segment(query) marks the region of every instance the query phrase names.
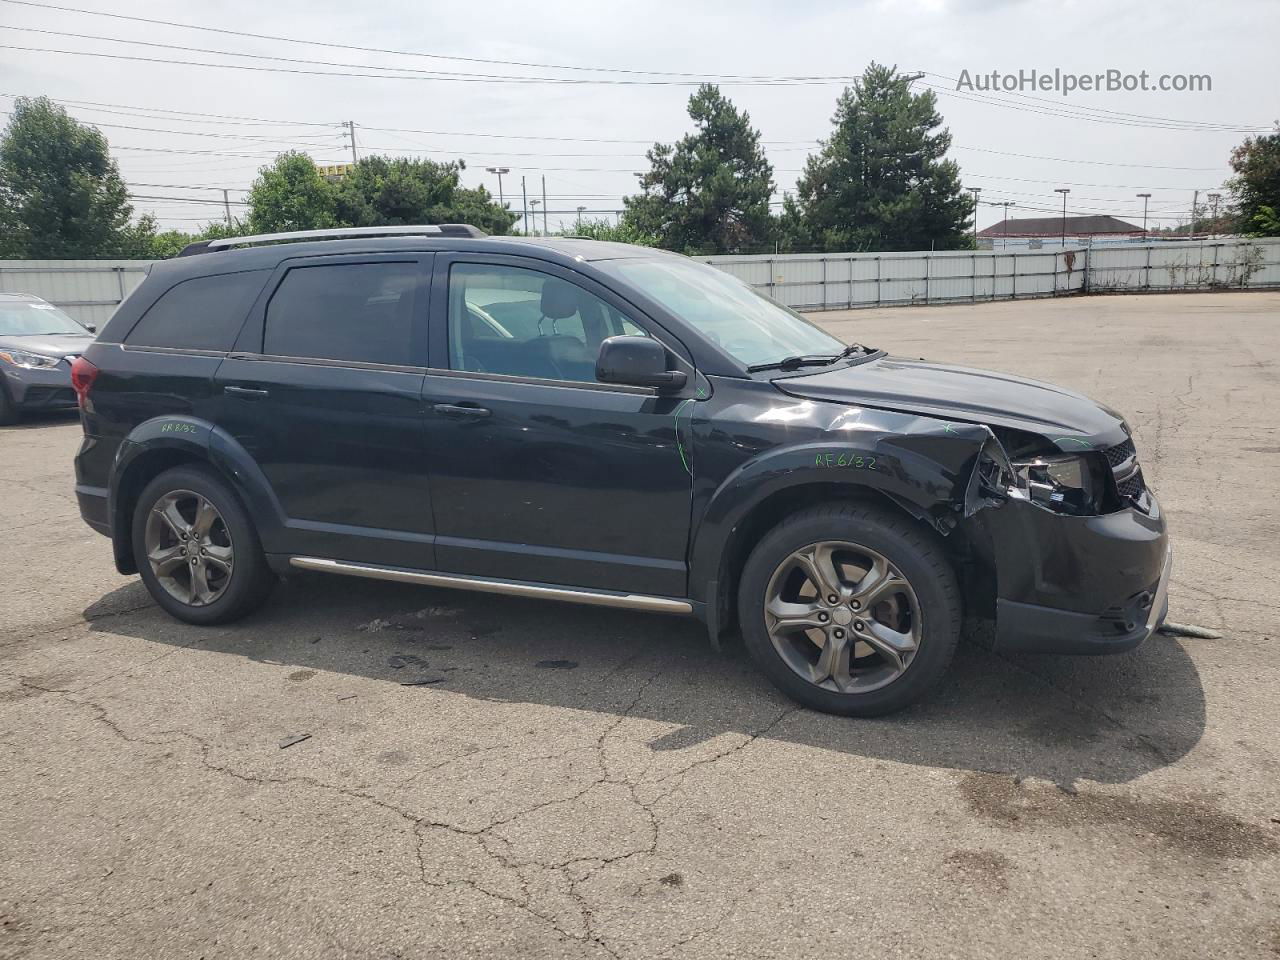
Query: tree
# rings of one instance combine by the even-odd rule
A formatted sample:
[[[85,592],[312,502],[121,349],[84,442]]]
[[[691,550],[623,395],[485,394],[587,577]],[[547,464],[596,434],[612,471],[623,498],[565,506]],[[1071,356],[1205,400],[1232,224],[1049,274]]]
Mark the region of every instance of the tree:
[[[696,129],[673,146],[659,143],[647,152],[650,168],[640,181],[643,193],[623,199],[627,210],[623,222],[638,235],[655,237],[659,246],[681,252],[714,254],[740,251],[771,240],[774,227],[768,204],[773,191],[772,170],[761,147],[759,132],[751,127],[749,115],[738,110],[714,85],[704,84],[690,98],[687,109]]]
[[[163,259],[175,256],[188,244],[198,241],[226,237],[247,235],[251,232],[242,221],[234,221],[231,225],[221,221],[210,222],[198,232],[194,233],[173,229],[161,231],[153,215],[145,214],[125,229],[121,243],[121,256],[149,259]]]
[[[784,199],[781,230],[788,246],[799,249],[833,251],[942,249],[968,246],[967,229],[975,206],[961,188],[958,164],[944,157],[952,142],[937,109],[934,92],[911,93],[911,79],[893,68],[874,63],[839,97],[833,118],[834,132],[818,153],[808,158],[795,195]]]
[[[579,221],[574,224],[559,231],[560,235],[569,236],[586,237],[594,240],[648,246],[657,246],[657,238],[651,235],[640,233],[630,221],[624,220],[617,225],[606,218]]]
[[[1280,223],[1275,212],[1280,209],[1280,123],[1275,131],[1265,136],[1250,137],[1233,150],[1230,162],[1235,175],[1228,183],[1239,212],[1239,221],[1243,230],[1258,236],[1280,236]]]
[[[517,217],[496,202],[484,187],[466,188],[460,185],[460,176],[465,167],[463,160],[441,163],[428,160],[371,156],[361,160],[335,186],[335,216],[340,224],[355,226],[372,226],[433,223],[468,223],[493,234],[507,234]]]
[[[278,155],[272,165],[261,168],[248,194],[249,211],[247,226],[250,233],[268,233],[285,231],[323,229],[339,225],[335,215],[335,187],[322,177],[310,157],[303,153],[291,151]]]
[[[115,253],[132,212],[125,185],[101,132],[71,119],[63,108],[44,98],[18,98],[0,144],[0,253],[8,257],[43,258],[77,258]]]

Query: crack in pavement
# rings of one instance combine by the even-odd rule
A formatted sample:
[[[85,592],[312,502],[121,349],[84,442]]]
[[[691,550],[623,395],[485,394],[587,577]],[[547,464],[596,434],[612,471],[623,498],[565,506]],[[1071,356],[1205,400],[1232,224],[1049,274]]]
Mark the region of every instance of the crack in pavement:
[[[111,678],[106,676],[79,690],[43,683],[14,673],[0,673],[28,689],[55,696],[73,706],[91,711],[92,718],[125,744],[168,747],[185,742],[193,747],[192,757],[207,771],[258,786],[294,786],[329,792],[351,800],[368,803],[407,824],[417,862],[416,878],[434,888],[460,886],[515,908],[568,941],[599,949],[617,960],[623,955],[599,932],[593,904],[580,888],[612,864],[658,853],[662,822],[653,808],[676,792],[686,776],[738,753],[802,708],[789,707],[741,742],[651,783],[672,785],[646,801],[637,792],[644,784],[625,778],[612,769],[606,753],[609,740],[634,713],[652,684],[666,671],[663,666],[647,676],[620,712],[605,725],[590,747],[599,775],[570,795],[534,803],[478,827],[469,827],[419,814],[373,794],[300,774],[280,776],[249,773],[213,759],[214,743],[184,729],[161,729],[142,735],[129,732],[118,723],[103,704],[84,696],[84,691]],[[645,840],[628,849],[605,856],[576,856],[548,862],[534,858],[521,859],[495,846],[512,844],[495,830],[553,806],[571,804],[603,786],[620,787],[646,821]],[[517,896],[467,876],[432,878],[426,851],[427,836],[436,830],[465,839],[501,870],[511,872],[520,887]],[[576,930],[561,917],[537,908],[528,870],[532,869],[557,874],[566,885],[561,892],[574,904],[582,929]],[[569,756],[581,747],[573,747],[549,758]],[[475,755],[471,753],[436,766],[444,766]],[[175,649],[148,662],[179,652]],[[544,893],[555,896],[554,884]]]

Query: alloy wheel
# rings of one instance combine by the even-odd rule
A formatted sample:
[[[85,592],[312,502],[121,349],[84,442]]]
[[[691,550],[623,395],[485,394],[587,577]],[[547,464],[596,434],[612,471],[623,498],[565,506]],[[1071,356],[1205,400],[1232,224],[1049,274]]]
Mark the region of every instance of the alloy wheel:
[[[146,559],[157,581],[174,599],[191,606],[206,606],[216,601],[225,591],[231,580],[234,552],[229,530],[220,513],[206,497],[189,490],[174,490],[157,499],[148,516],[144,536]]]
[[[849,541],[821,541],[795,550],[777,567],[768,584],[765,601],[765,625],[775,650],[793,672],[820,688],[847,694],[865,693],[887,686],[903,675],[920,649],[922,618],[914,589],[898,568],[879,552]]]

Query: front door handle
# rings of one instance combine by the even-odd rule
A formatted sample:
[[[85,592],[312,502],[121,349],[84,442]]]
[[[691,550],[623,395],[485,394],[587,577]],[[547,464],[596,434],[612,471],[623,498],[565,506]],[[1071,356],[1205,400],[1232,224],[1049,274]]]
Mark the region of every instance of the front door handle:
[[[261,399],[269,397],[269,390],[228,385],[224,387],[224,393],[226,394],[251,400]]]
[[[491,415],[490,409],[474,405],[467,405],[439,403],[433,406],[433,410],[437,413],[446,416],[476,418],[484,418]]]

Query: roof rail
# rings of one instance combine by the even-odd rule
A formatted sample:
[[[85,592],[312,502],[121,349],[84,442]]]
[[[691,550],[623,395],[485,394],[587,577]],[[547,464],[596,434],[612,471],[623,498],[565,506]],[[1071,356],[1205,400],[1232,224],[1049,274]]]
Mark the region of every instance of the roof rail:
[[[478,228],[467,224],[439,224],[366,227],[351,227],[285,232],[197,241],[186,246],[177,256],[187,256],[234,247],[283,241],[353,238],[382,236],[441,236],[483,238],[489,236]]]

